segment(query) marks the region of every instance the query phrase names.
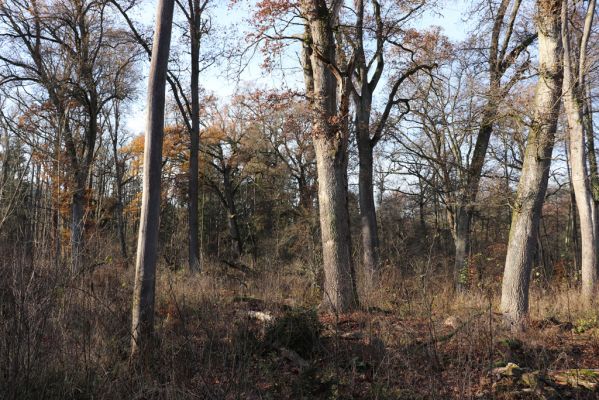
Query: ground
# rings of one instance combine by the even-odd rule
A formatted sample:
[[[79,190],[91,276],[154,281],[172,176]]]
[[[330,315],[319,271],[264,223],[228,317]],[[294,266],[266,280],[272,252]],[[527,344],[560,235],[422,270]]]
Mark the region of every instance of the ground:
[[[307,277],[283,270],[275,274],[232,270],[216,265],[198,275],[160,268],[157,286],[156,317],[156,349],[143,367],[132,365],[128,360],[130,299],[132,271],[106,265],[88,277],[54,281],[46,275],[31,304],[23,308],[32,331],[20,331],[29,343],[9,335],[4,342],[14,340],[7,358],[23,364],[18,371],[3,366],[3,376],[13,380],[6,398],[193,399],[538,399],[598,399],[599,329],[597,314],[577,307],[577,288],[535,286],[531,299],[531,319],[525,332],[515,334],[504,329],[497,310],[498,290],[496,281],[456,295],[444,277],[425,279],[388,273],[376,293],[364,297],[362,310],[340,316],[318,310],[319,290]],[[29,359],[21,357],[30,346],[34,351]],[[33,307],[44,303],[46,308]],[[16,354],[15,343],[21,350]]]

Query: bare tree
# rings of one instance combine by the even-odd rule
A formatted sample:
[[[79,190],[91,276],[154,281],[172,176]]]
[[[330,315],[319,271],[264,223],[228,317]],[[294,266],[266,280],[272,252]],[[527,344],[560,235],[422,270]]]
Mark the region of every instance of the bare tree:
[[[564,108],[568,124],[568,144],[570,156],[571,182],[575,196],[580,225],[581,241],[582,295],[584,302],[590,303],[595,293],[597,282],[597,233],[594,222],[596,210],[593,203],[586,160],[584,128],[582,118],[583,110],[584,76],[586,72],[586,55],[595,9],[595,0],[589,1],[582,35],[580,39],[578,51],[571,51],[572,36],[570,26],[570,15],[569,0],[564,0],[561,14],[562,22],[562,41],[564,50],[563,95]]]
[[[181,36],[188,41],[190,57],[189,61],[190,69],[187,65],[170,69],[167,74],[167,81],[173,95],[175,103],[190,137],[189,146],[190,154],[188,174],[188,191],[187,195],[188,215],[188,266],[190,270],[196,272],[201,268],[200,263],[198,236],[198,191],[199,177],[198,162],[200,142],[200,129],[199,76],[202,71],[214,64],[222,49],[212,54],[201,54],[203,39],[212,29],[210,18],[206,16],[208,7],[212,0],[177,0],[176,4],[184,16],[187,27]],[[130,17],[129,12],[140,1],[130,1],[125,7],[120,0],[109,0],[123,17],[135,39],[150,57],[152,53],[149,38],[146,38]],[[182,76],[182,71],[189,71],[189,87]]]
[[[151,63],[150,67],[147,98],[146,137],[145,135],[143,189],[137,250],[135,284],[133,296],[131,342],[131,356],[135,358],[151,348],[153,333],[155,289],[155,278],[157,255],[161,194],[162,145],[164,130],[165,98],[165,90],[169,56],[174,6],[174,0],[159,0],[157,10]]]
[[[502,286],[501,309],[508,324],[514,329],[521,329],[528,310],[529,285],[532,260],[537,241],[537,234],[542,207],[547,187],[555,134],[559,112],[563,69],[561,31],[561,14],[562,0],[537,0],[536,20],[539,43],[539,75],[534,102],[534,111],[533,118],[529,131],[523,165],[514,206]]]
[[[47,104],[52,106],[54,130],[66,151],[70,166],[70,185],[72,190],[71,211],[72,270],[79,271],[82,266],[81,258],[84,246],[85,211],[87,202],[86,193],[91,185],[91,174],[97,142],[100,136],[99,120],[103,110],[114,98],[126,98],[126,88],[118,83],[123,81],[117,78],[127,72],[136,55],[119,51],[127,42],[119,29],[114,27],[106,11],[107,1],[69,1],[54,3],[43,1],[31,1],[12,0],[0,3],[0,19],[3,24],[2,40],[6,42],[0,57],[3,67],[0,83],[19,85],[24,89],[30,83],[45,91]],[[39,102],[39,93],[32,94],[27,90],[21,90],[21,95],[27,94],[30,101]]]
[[[458,201],[450,212],[452,221],[455,250],[455,273],[459,278],[460,272],[465,268],[466,260],[470,245],[470,233],[473,214],[484,164],[494,126],[500,117],[499,112],[502,101],[528,68],[529,58],[520,56],[526,53],[527,48],[537,38],[536,34],[525,32],[515,32],[522,0],[502,0],[492,15],[492,27],[488,47],[487,61],[488,67],[488,86],[486,90],[486,99],[480,119],[479,126],[471,158],[465,167],[466,183]],[[508,80],[504,79],[510,68],[514,70]],[[457,282],[458,288],[462,287],[458,278]]]
[[[347,175],[349,131],[348,123],[350,87],[349,83],[353,69],[351,59],[347,62],[344,69],[340,68],[337,61],[335,34],[341,1],[333,1],[330,6],[326,0],[301,0],[300,11],[306,22],[305,28],[303,54],[303,63],[306,91],[310,100],[313,117],[312,133],[317,165],[320,223],[322,239],[324,270],[325,280],[324,285],[323,306],[338,312],[345,312],[358,307],[358,302],[354,268],[352,258],[349,222]]]
[[[366,290],[373,288],[377,268],[379,243],[376,212],[373,190],[373,177],[374,149],[381,139],[388,120],[394,109],[403,103],[409,111],[409,100],[398,96],[405,81],[412,76],[423,70],[430,72],[437,64],[418,59],[416,50],[411,48],[410,44],[403,42],[401,25],[409,22],[424,8],[426,1],[407,2],[405,14],[401,15],[381,9],[380,1],[371,0],[372,13],[365,13],[368,9],[363,0],[357,0],[355,4],[356,20],[352,30],[355,31],[354,38],[349,42],[356,61],[356,72],[352,84],[354,111],[354,121],[359,161],[359,198],[362,245],[362,258]],[[373,125],[371,120],[374,94],[386,68],[385,54],[392,51],[408,54],[407,68],[390,73],[388,78],[390,89],[379,116]],[[369,58],[367,38],[371,31],[374,32],[375,49]],[[397,117],[394,122],[399,122]]]

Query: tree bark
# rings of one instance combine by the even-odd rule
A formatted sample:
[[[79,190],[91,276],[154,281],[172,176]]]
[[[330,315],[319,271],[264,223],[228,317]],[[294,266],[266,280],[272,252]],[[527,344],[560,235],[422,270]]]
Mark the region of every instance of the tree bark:
[[[351,254],[348,207],[348,197],[346,179],[347,157],[340,154],[336,144],[323,137],[316,137],[314,141],[317,163],[319,207],[325,279],[324,284],[323,304],[324,308],[334,310],[338,312],[346,312],[357,307],[358,303],[356,286]]]
[[[528,313],[529,284],[532,260],[536,244],[536,235],[548,182],[549,171],[560,105],[563,66],[562,60],[561,25],[560,20],[562,0],[538,0],[536,21],[539,41],[539,75],[534,102],[533,119],[530,129],[523,162],[523,166],[514,206],[502,286],[501,308],[506,322],[512,329],[521,330]]]
[[[131,356],[133,358],[152,350],[153,325],[154,319],[155,281],[160,213],[161,189],[162,148],[164,129],[165,88],[171,37],[174,0],[159,0],[157,11],[153,46],[149,77],[147,99],[147,113],[143,171],[144,169],[142,199],[137,251],[135,285],[133,298]]]

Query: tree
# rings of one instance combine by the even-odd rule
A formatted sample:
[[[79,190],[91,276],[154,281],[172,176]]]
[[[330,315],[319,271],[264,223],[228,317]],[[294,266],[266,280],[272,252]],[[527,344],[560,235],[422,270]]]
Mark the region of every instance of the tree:
[[[561,0],[537,0],[536,19],[539,47],[539,75],[534,102],[534,113],[528,136],[521,176],[519,182],[514,206],[502,285],[501,310],[507,323],[514,329],[521,329],[528,312],[528,295],[532,260],[534,253],[542,206],[546,192],[556,129],[559,113],[563,71],[561,29]]]
[[[454,207],[450,210],[455,249],[454,269],[456,276],[458,289],[462,286],[459,279],[460,274],[466,267],[466,259],[470,245],[470,232],[474,210],[484,164],[494,126],[498,123],[500,106],[514,85],[519,81],[529,65],[529,59],[520,55],[525,54],[528,47],[536,38],[537,34],[526,32],[516,32],[516,25],[522,1],[502,0],[495,11],[484,2],[482,6],[487,10],[494,11],[491,18],[492,26],[489,41],[483,48],[488,48],[488,54],[484,56],[488,65],[488,86],[485,92],[486,101],[483,106],[472,155],[465,166],[465,184],[458,197]],[[514,70],[508,80],[504,79],[510,69]]]
[[[114,99],[127,97],[127,87],[119,77],[130,72],[130,67],[137,57],[135,52],[120,51],[129,45],[122,32],[113,25],[106,11],[107,1],[70,1],[60,2],[10,0],[0,4],[0,19],[3,24],[2,40],[6,43],[0,56],[3,66],[1,81],[4,85],[11,84],[17,86],[16,92],[22,103],[44,104],[39,110],[50,111],[55,134],[65,148],[69,164],[69,186],[71,190],[71,247],[72,269],[78,272],[82,267],[82,254],[84,246],[85,211],[88,199],[87,193],[91,186],[91,175],[97,142],[100,136],[99,123],[103,109]],[[26,89],[30,83],[46,92],[40,101],[38,90],[31,93]]]
[[[155,286],[155,277],[157,257],[159,219],[160,215],[162,153],[162,144],[164,131],[165,91],[172,27],[174,4],[174,0],[158,0],[156,19],[148,86],[147,101],[146,134],[144,152],[144,165],[143,188],[137,250],[135,282],[132,311],[131,348],[131,356],[136,357],[151,349],[151,344],[153,333]]]
[[[297,204],[300,211],[311,212],[314,205],[315,181],[314,183],[315,171],[314,151],[310,134],[311,126],[310,121],[309,106],[306,101],[297,99],[298,95],[287,91],[264,91],[258,90],[240,98],[243,107],[247,109],[252,118],[277,159],[283,163],[289,175],[295,180],[298,200]]]
[[[209,30],[209,23],[204,20],[204,14],[210,0],[188,0],[186,7],[182,1],[177,1],[177,4],[187,19],[191,65],[189,89],[191,101],[188,100],[186,92],[179,90],[179,97],[185,102],[185,108],[180,100],[176,101],[187,126],[190,138],[189,145],[190,154],[189,158],[188,181],[188,263],[189,269],[193,272],[200,270],[200,264],[198,234],[198,196],[199,174],[198,164],[199,159],[200,117],[199,90],[200,92],[199,77],[201,66],[200,51],[203,37]],[[181,89],[179,84],[177,89]]]
[[[312,131],[317,167],[320,222],[322,239],[324,271],[323,307],[340,312],[346,312],[358,306],[358,300],[354,268],[352,257],[349,221],[347,175],[349,132],[348,124],[350,87],[349,82],[353,73],[352,62],[348,62],[344,69],[336,63],[337,58],[335,37],[341,1],[333,1],[330,7],[326,0],[301,0],[300,9],[305,25],[303,63],[306,91],[310,100],[313,117]]]
[[[114,161],[114,170],[117,201],[116,214],[117,212],[117,226],[121,256],[125,259],[128,257],[126,235],[126,229],[123,210],[124,208],[124,178],[125,160],[119,155],[119,149],[124,135],[121,137],[121,109],[122,105],[120,101],[114,101],[112,107],[113,118],[110,122],[110,116],[105,117],[108,121],[107,128],[109,133],[112,150],[112,154]]]
[[[222,50],[218,50],[213,54],[201,54],[203,39],[212,29],[211,19],[205,15],[212,0],[187,0],[187,2],[179,0],[175,2],[185,18],[186,28],[183,29],[182,38],[189,46],[189,60],[190,68],[185,65],[169,70],[167,74],[167,80],[176,105],[190,138],[189,143],[190,156],[187,177],[188,191],[187,195],[188,213],[188,266],[191,272],[196,272],[201,268],[200,264],[198,236],[198,180],[199,172],[198,167],[200,128],[200,111],[199,98],[200,92],[199,77],[200,73],[216,62]],[[128,12],[140,1],[131,1],[124,7],[119,0],[110,0],[125,20],[135,39],[151,58],[151,50],[148,38],[144,37],[131,18]],[[181,76],[181,71],[185,72],[189,71],[189,86],[186,86],[185,76]],[[175,62],[179,60],[175,56]]]
[[[236,197],[241,186],[248,177],[247,163],[251,157],[251,150],[243,145],[249,131],[249,123],[236,106],[211,109],[210,125],[206,129],[203,136],[205,143],[203,151],[206,155],[206,160],[217,174],[218,179],[211,178],[208,174],[203,174],[207,183],[217,195],[227,212],[227,224],[231,241],[231,254],[236,261],[242,255],[244,248],[244,240],[241,233],[238,208]]]
[[[403,28],[403,24],[410,22],[427,3],[423,0],[407,2],[403,5],[405,12],[401,15],[397,15],[392,4],[389,10],[381,10],[380,1],[372,0],[372,15],[366,15],[367,8],[363,0],[359,0],[355,2],[356,22],[352,29],[355,33],[350,41],[356,68],[355,77],[348,82],[352,85],[354,112],[354,122],[359,162],[359,198],[364,278],[367,291],[373,287],[378,263],[378,253],[379,241],[373,189],[373,179],[374,151],[375,147],[381,139],[390,115],[395,107],[403,103],[409,111],[409,99],[398,97],[405,80],[423,70],[430,72],[436,66],[434,62],[419,57],[418,47],[424,47],[430,42],[436,43],[438,36],[433,31],[429,34]],[[395,65],[407,64],[404,68],[394,71],[388,76],[390,89],[379,116],[374,124],[371,123],[374,94],[386,67],[385,58],[387,52],[392,54]],[[375,49],[368,59],[367,38],[366,32],[374,32]],[[403,52],[407,55],[408,61],[400,60]],[[373,27],[366,21],[374,21]],[[394,122],[399,123],[399,117]],[[387,47],[392,47],[392,52]]]
[[[591,192],[591,186],[587,166],[584,126],[582,122],[584,98],[583,99],[585,77],[587,66],[585,61],[595,8],[595,0],[590,1],[587,8],[583,31],[580,39],[574,42],[570,27],[570,15],[569,0],[564,0],[561,15],[562,21],[562,41],[564,50],[563,61],[563,102],[568,125],[568,143],[571,174],[571,183],[574,192],[579,219],[581,236],[582,297],[585,302],[590,304],[596,291],[597,279],[597,236],[596,213]],[[578,51],[572,51],[572,43],[580,43]]]

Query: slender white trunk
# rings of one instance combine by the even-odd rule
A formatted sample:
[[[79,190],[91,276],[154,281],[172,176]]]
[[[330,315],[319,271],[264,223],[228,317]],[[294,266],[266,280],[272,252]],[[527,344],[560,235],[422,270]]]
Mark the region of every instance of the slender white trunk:
[[[151,350],[154,316],[155,283],[160,211],[161,189],[162,150],[164,127],[165,91],[172,26],[174,0],[159,0],[158,4],[147,96],[147,113],[143,170],[143,188],[137,250],[135,283],[132,309],[131,356],[136,357]]]

